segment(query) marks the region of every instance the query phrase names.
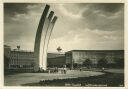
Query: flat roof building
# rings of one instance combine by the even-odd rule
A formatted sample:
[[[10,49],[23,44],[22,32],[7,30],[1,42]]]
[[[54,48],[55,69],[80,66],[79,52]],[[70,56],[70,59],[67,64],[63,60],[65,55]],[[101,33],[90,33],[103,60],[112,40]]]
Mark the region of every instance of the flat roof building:
[[[13,49],[13,51],[10,46],[5,45],[4,48],[4,59],[5,63],[3,64],[5,64],[5,68],[11,71],[24,72],[29,72],[34,71],[35,62],[36,58],[35,57],[34,52],[26,50],[21,50],[19,47],[19,45],[17,49]],[[65,63],[65,53],[56,52],[52,53],[54,52],[50,53],[47,53],[48,57],[47,55],[47,62],[49,67],[53,67],[55,66],[60,67],[64,65]]]
[[[11,50],[9,61],[9,69],[15,69],[19,70],[23,71],[21,70],[26,71],[33,71],[34,66],[35,64],[34,59],[35,61],[34,53],[29,51],[21,50],[16,50],[18,51],[14,50],[12,52]]]
[[[11,47],[6,45],[4,45],[4,59],[5,63],[4,64],[6,69],[13,71],[22,72],[28,72],[33,71],[33,70],[35,63],[35,57],[33,52],[25,50],[20,50],[19,46],[18,49],[11,50]]]
[[[73,66],[73,64],[83,64],[83,63],[86,59],[90,59],[92,62],[92,64],[97,64],[98,62],[98,60],[102,59],[106,59],[108,64],[111,64],[115,62],[114,60],[118,58],[122,59],[123,61],[124,59],[124,50],[72,50],[65,53],[66,63],[67,64],[69,64]]]
[[[48,67],[64,67],[62,66],[66,64],[65,57],[65,53],[56,52],[58,53],[53,52],[55,53],[48,53],[47,61],[48,65]]]

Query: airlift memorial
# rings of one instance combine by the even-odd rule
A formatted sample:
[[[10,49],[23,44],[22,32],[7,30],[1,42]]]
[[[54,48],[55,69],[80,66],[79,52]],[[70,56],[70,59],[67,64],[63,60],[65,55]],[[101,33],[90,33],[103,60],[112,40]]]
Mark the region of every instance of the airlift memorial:
[[[54,14],[54,13],[52,10],[48,16],[48,12],[50,7],[51,6],[47,5],[46,6],[41,17],[37,31],[35,41],[34,53],[36,58],[36,62],[34,70],[37,71],[40,69],[46,70],[47,68],[47,51],[50,37],[54,26],[57,19],[57,16],[53,16]]]

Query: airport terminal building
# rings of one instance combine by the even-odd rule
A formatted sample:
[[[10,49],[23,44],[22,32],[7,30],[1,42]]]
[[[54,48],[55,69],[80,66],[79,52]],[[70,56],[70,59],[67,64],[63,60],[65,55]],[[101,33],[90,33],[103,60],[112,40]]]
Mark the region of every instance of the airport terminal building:
[[[53,52],[55,53],[51,52],[53,53],[47,53],[47,59],[48,67],[64,67],[62,66],[66,64],[65,57],[65,53],[61,52],[57,53],[59,52]]]
[[[46,67],[63,67],[63,65],[67,65],[67,67],[73,68],[74,63],[75,64],[82,65],[87,59],[91,60],[93,65],[96,66],[98,64],[98,60],[102,59],[106,59],[108,64],[114,64],[116,59],[120,59],[124,61],[124,50],[73,50],[63,53],[57,52],[47,53],[47,62],[48,66]],[[12,70],[25,72],[29,72],[34,70],[35,62],[37,60],[35,56],[34,57],[34,52],[30,51],[23,50],[17,49],[15,49],[11,50],[11,47],[6,45],[4,45],[4,69],[6,70],[8,69],[12,71]],[[69,65],[71,66],[68,66]]]
[[[11,47],[7,45],[4,45],[4,69],[7,70],[18,72],[30,72],[34,71],[35,61],[37,60],[34,54],[34,52],[26,50],[21,50],[20,48],[18,49],[19,48],[15,49],[11,49]],[[65,65],[65,53],[60,52],[62,53],[55,52],[53,53],[54,52],[50,53],[47,53],[48,57],[47,55],[47,61],[48,67],[63,67],[61,66]]]
[[[108,64],[114,64],[116,59],[120,59],[124,60],[124,50],[72,50],[70,51],[69,51],[65,53],[66,63],[68,65],[79,64],[83,64],[84,61],[88,59],[90,59],[91,60],[93,65],[97,65],[98,64],[98,60],[102,59],[106,59]]]
[[[12,71],[15,70],[16,71],[20,71],[24,72],[29,71],[27,72],[32,71],[33,71],[35,58],[34,53],[30,51],[17,49],[11,50],[11,48],[10,47],[5,45],[4,48],[5,46],[4,51],[4,58],[5,56],[4,61],[7,61],[8,58],[8,69]]]

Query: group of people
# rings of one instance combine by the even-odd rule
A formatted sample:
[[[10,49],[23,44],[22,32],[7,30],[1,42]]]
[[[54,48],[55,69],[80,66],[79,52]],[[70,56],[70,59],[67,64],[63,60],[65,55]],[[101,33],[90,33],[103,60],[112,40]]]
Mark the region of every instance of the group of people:
[[[51,69],[48,69],[48,73],[58,73],[58,67],[55,67]]]
[[[61,70],[61,74],[66,74],[67,72],[67,68],[65,67],[64,66]]]
[[[60,71],[61,74],[66,74],[67,73],[67,69],[65,64],[62,68],[58,69],[58,67],[55,67],[51,69],[48,69],[48,73],[58,73]]]

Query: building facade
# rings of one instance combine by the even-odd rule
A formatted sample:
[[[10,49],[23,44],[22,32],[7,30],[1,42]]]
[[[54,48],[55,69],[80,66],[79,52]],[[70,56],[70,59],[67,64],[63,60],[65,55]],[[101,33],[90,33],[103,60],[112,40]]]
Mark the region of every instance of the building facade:
[[[35,60],[34,53],[33,52],[29,52],[24,50],[13,50],[12,52],[11,50],[9,61],[9,69],[12,70],[20,71],[23,72],[21,71],[26,72],[24,71],[28,72],[33,71],[35,63],[34,60]]]
[[[12,71],[19,72],[32,72],[34,70],[35,60],[34,52],[23,50],[17,49],[11,50],[10,46],[4,45],[4,69],[9,70],[7,71],[11,71],[14,72]]]
[[[64,67],[62,66],[66,64],[65,57],[65,53],[50,53],[46,54],[48,55],[47,59],[48,67]]]
[[[91,61],[93,65],[97,65],[99,60],[102,59],[106,59],[108,64],[115,64],[115,60],[120,59],[124,61],[124,50],[72,50],[70,51],[69,51],[65,53],[58,52],[56,53],[47,53],[48,57],[47,55],[47,61],[48,67],[63,67],[63,65],[67,65],[67,67],[72,67],[72,69],[74,64],[82,65],[87,59],[91,60]],[[4,45],[4,69],[7,70],[22,72],[29,72],[34,71],[35,64],[36,64],[35,60],[37,60],[34,54],[34,52],[28,51],[17,49],[11,50],[11,47],[6,45]],[[121,62],[123,61],[118,61]],[[69,65],[71,66],[68,66]]]
[[[7,45],[4,45],[4,71],[7,71],[9,66],[9,60],[11,51],[11,47]]]
[[[35,63],[36,58],[34,54],[34,52],[30,51],[23,50],[17,49],[12,50],[10,46],[4,45],[4,69],[5,67],[6,71],[17,72],[33,72],[34,70],[34,69],[36,62]],[[65,58],[65,53],[60,53],[58,52],[54,53],[56,52],[52,53],[54,52],[50,53],[47,53],[48,57],[47,55],[47,61],[48,67],[61,67],[66,63]]]
[[[65,53],[66,63],[67,64],[69,64],[73,66],[73,64],[83,64],[84,61],[88,59],[90,59],[92,62],[92,64],[97,65],[98,64],[98,60],[102,59],[106,59],[108,64],[114,64],[116,59],[120,59],[124,60],[124,50],[72,50]]]

